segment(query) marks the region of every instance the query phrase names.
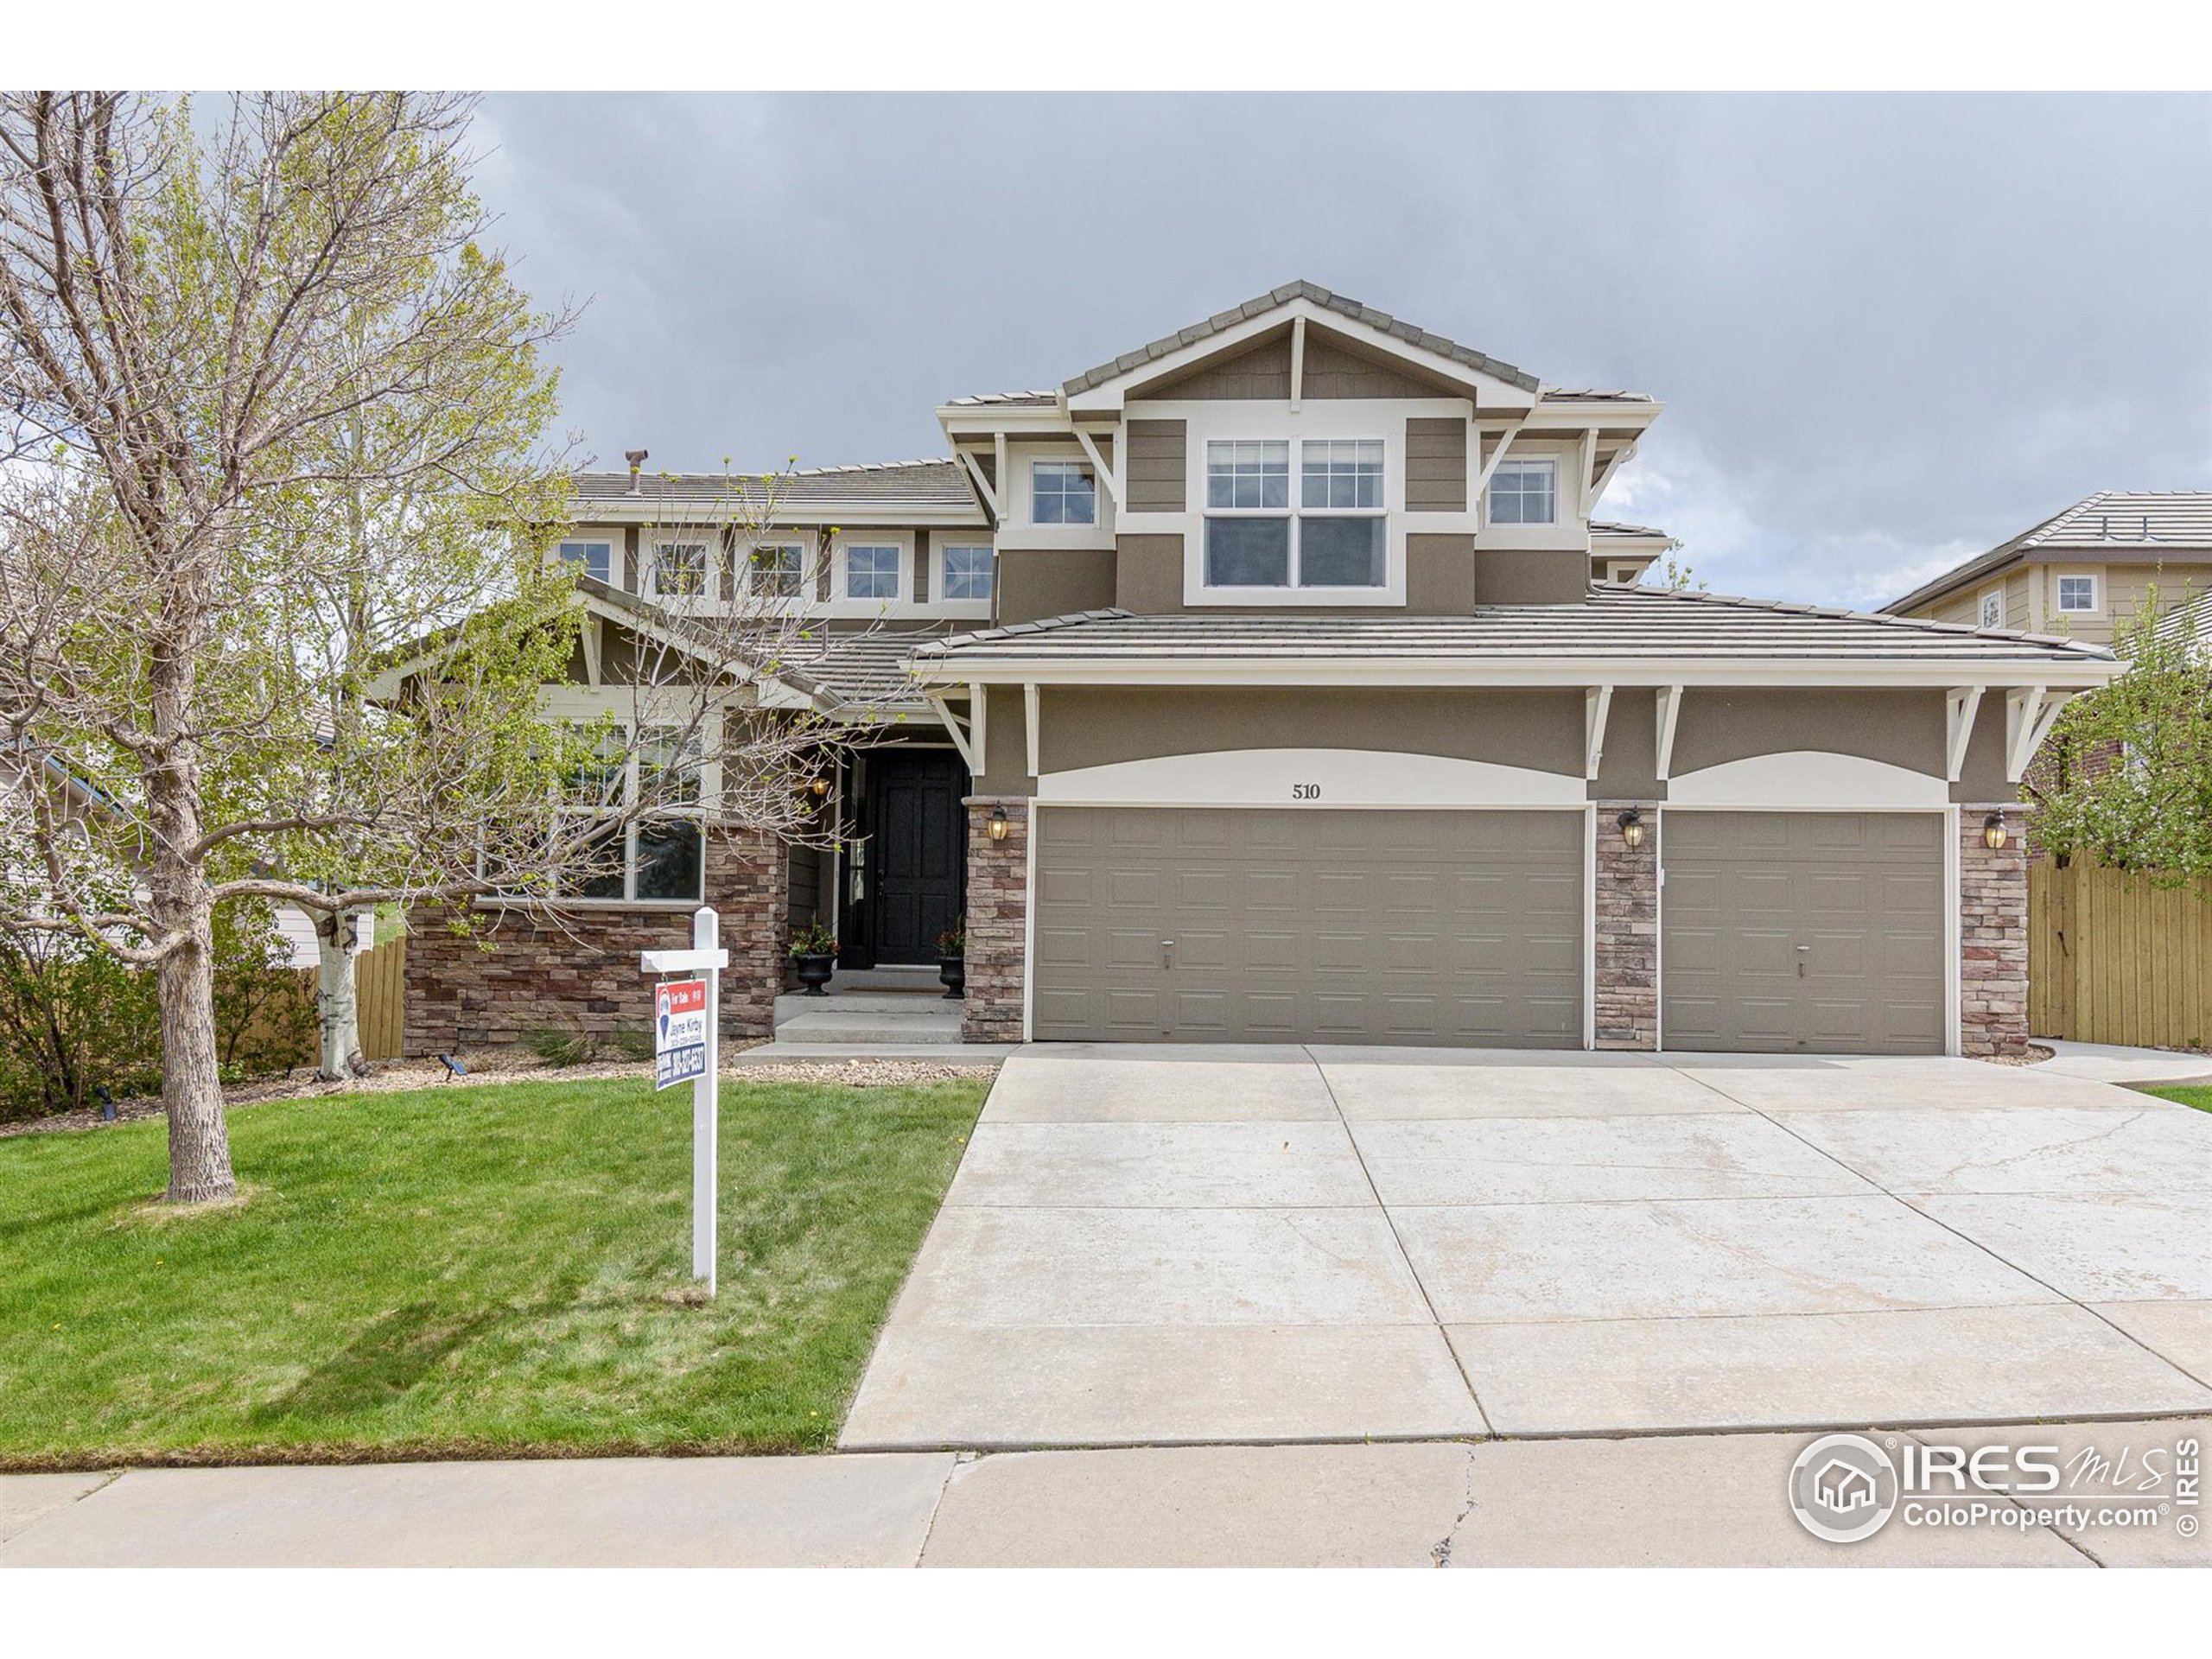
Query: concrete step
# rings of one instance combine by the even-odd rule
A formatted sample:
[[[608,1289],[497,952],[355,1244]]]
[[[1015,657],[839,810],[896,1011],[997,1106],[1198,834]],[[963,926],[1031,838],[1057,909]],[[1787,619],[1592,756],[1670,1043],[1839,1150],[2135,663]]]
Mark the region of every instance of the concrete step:
[[[779,997],[776,1007],[777,1041],[833,1044],[959,1045],[963,1005],[961,1001],[908,992],[847,991],[816,997],[793,993]]]

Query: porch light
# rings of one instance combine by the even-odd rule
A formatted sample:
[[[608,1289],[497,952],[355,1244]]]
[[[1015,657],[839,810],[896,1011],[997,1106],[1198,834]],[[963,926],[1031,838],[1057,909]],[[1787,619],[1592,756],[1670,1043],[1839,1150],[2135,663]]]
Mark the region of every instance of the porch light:
[[[829,779],[825,776],[817,775],[810,779],[806,785],[807,791],[818,800],[826,797],[830,788]]]
[[[1643,846],[1645,837],[1645,830],[1637,809],[1632,807],[1622,811],[1617,821],[1624,844],[1630,851],[1637,850]]]
[[[987,823],[987,833],[993,842],[1003,842],[1009,833],[1010,822],[1002,806],[994,806]]]
[[[1982,836],[1985,845],[1991,851],[2001,850],[2008,842],[2008,830],[2002,810],[1990,813],[1983,826]]]

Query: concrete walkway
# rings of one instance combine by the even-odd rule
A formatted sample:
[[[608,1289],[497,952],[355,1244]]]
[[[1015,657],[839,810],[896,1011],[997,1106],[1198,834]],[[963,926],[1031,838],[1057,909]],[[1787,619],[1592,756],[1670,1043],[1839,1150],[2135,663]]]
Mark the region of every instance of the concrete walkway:
[[[864,1377],[840,1443],[855,1451],[1638,1433],[2134,1416],[2212,1411],[2212,1116],[2066,1074],[1948,1059],[1680,1057],[1363,1049],[1070,1047],[1023,1050],[1008,1059]]]
[[[2212,1082],[2212,1057],[2175,1051],[2072,1042],[2055,1039],[2038,1039],[2055,1051],[2053,1058],[2033,1069],[2040,1072],[2123,1085],[2139,1086],[2171,1083]]]
[[[1173,1448],[967,1456],[930,1454],[149,1471],[119,1475],[0,1476],[0,1566],[965,1566],[2212,1565],[2212,1548],[2167,1524],[2147,1530],[2065,1523],[1932,1531],[1892,1523],[1864,1544],[1826,1545],[1804,1532],[1786,1509],[1785,1481],[1803,1436],[1751,1434],[1646,1439]],[[2021,1428],[2015,1439],[2113,1453],[2212,1437],[2211,1421]]]

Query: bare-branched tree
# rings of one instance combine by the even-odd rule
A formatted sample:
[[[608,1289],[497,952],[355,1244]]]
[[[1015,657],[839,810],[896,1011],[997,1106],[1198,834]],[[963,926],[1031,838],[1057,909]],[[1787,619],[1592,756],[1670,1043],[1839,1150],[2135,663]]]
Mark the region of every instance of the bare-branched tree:
[[[774,505],[776,480],[742,480],[690,511],[715,527],[703,583],[727,570],[726,603],[648,607],[562,568],[550,554],[568,512],[567,469],[539,441],[553,411],[553,378],[538,353],[566,319],[537,311],[481,239],[486,220],[468,191],[465,99],[275,93],[238,98],[206,143],[185,105],[108,94],[24,94],[0,101],[0,896],[10,925],[72,939],[152,973],[159,996],[173,1202],[217,1200],[233,1193],[211,995],[213,917],[226,904],[278,902],[307,911],[325,938],[325,1070],[351,1058],[349,918],[372,906],[505,893],[557,906],[640,847],[734,829],[817,834],[798,779],[837,734],[839,710],[799,670],[810,632],[772,584],[736,580]],[[576,677],[595,607],[617,608],[628,626],[622,689],[575,721],[548,721],[545,686]]]

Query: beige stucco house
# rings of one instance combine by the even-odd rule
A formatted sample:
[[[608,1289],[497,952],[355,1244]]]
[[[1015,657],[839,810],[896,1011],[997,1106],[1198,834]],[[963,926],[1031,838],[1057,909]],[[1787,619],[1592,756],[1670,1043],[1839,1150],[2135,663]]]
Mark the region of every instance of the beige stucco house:
[[[2153,600],[2163,612],[2212,590],[2212,491],[2105,492],[2092,495],[1996,547],[1952,569],[1884,607],[1890,613],[1976,626],[2052,633],[2108,645],[2136,620]]]
[[[1669,538],[1604,514],[1604,493],[1662,406],[1641,392],[1568,388],[1302,282],[1202,321],[1042,391],[957,397],[938,410],[950,453],[937,460],[810,472],[793,480],[770,529],[717,537],[667,529],[714,481],[635,472],[582,477],[571,558],[603,664],[656,607],[709,604],[763,579],[819,620],[818,649],[781,667],[781,692],[846,721],[831,801],[845,844],[827,853],[709,835],[703,853],[647,868],[559,924],[506,917],[495,950],[411,946],[409,1046],[418,1052],[503,1040],[560,1011],[610,1023],[643,1015],[635,950],[679,938],[701,898],[717,905],[740,960],[729,978],[728,1029],[766,1029],[789,925],[819,917],[836,931],[848,969],[923,971],[940,928],[965,915],[971,1039],[1993,1052],[2024,1039],[2024,868],[2008,822],[2024,770],[2063,701],[2117,671],[2108,652],[2079,640],[1637,586]]]

